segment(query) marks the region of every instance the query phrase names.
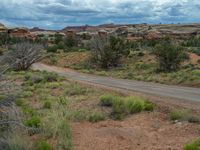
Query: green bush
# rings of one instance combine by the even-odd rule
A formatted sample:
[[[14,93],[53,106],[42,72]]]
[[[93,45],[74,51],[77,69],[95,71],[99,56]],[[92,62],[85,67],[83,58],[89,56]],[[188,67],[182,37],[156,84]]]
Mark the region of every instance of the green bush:
[[[58,134],[59,138],[59,148],[57,149],[66,150],[73,150],[72,133],[71,135],[70,125],[65,121],[63,121],[59,127],[60,130]]]
[[[87,91],[88,90],[84,87],[79,86],[81,85],[75,84],[74,85],[73,84],[71,88],[70,86],[70,88],[65,90],[67,95],[71,96],[78,95],[84,95]]]
[[[23,106],[24,104],[24,99],[17,99],[15,102],[16,105],[19,106]]]
[[[43,106],[43,108],[47,109],[51,109],[52,105],[50,101],[46,101]]]
[[[100,97],[100,104],[103,106],[107,106],[108,107],[112,106],[114,101],[120,98],[114,95],[108,94],[107,94]]]
[[[56,45],[52,45],[54,46],[51,46],[47,48],[47,52],[49,52],[56,53],[58,49],[58,46]]]
[[[156,47],[154,51],[154,53],[156,56],[157,60],[159,63],[159,65],[158,70],[163,71],[172,71],[177,70],[180,66],[181,62],[183,62],[185,60],[186,54],[181,47],[178,46],[171,43],[171,41],[167,40],[164,42],[161,43],[163,44],[156,45]]]
[[[75,37],[73,36],[69,36],[65,38],[64,41],[65,45],[70,48],[77,46],[77,41]]]
[[[154,105],[154,104],[148,101],[146,101],[144,105],[144,110],[147,111],[153,111],[155,106]]]
[[[117,113],[112,113],[111,115],[114,120],[123,120],[125,118],[125,114]]]
[[[34,111],[32,108],[28,108],[30,107],[24,105],[22,108],[22,111],[25,115],[32,116],[36,115],[35,109]]]
[[[105,120],[105,116],[101,114],[97,113],[93,113],[95,114],[91,114],[88,119],[89,121],[95,123],[93,122],[97,122],[100,121]]]
[[[58,63],[58,61],[56,57],[51,56],[49,59],[49,63],[52,65],[54,65]]]
[[[200,47],[200,37],[193,37],[191,38],[185,42],[184,41],[183,46],[190,47]]]
[[[151,66],[148,64],[142,63],[140,62],[135,64],[135,68],[139,70],[145,70],[150,68]]]
[[[31,91],[23,91],[20,95],[20,97],[25,98],[32,97],[33,96],[33,92]]]
[[[5,96],[0,94],[0,101],[5,99],[6,97]]]
[[[129,97],[125,99],[125,103],[126,107],[125,108],[128,112],[129,113],[131,114],[140,112],[144,110],[144,101],[142,99],[134,97]]]
[[[200,59],[199,58],[197,62],[198,62],[199,65],[200,63]]]
[[[23,89],[27,91],[33,91],[31,92],[35,91],[35,86],[27,86]]]
[[[185,119],[187,115],[188,114],[184,111],[180,110],[177,110],[170,112],[170,119],[174,121],[175,120],[179,120],[180,121]]]
[[[200,76],[200,70],[195,70],[191,72],[193,73],[191,74],[197,75],[195,76]]]
[[[49,144],[45,141],[40,139],[40,140],[35,141],[35,143],[33,145],[33,149],[36,150],[53,150]]]
[[[51,83],[47,83],[45,87],[47,88],[54,89],[58,88],[62,85],[58,82],[49,82]]]
[[[62,105],[68,105],[68,99],[66,99],[66,98],[62,96],[58,98],[59,103]]]
[[[73,112],[72,116],[73,120],[78,121],[80,121],[87,120],[88,114],[84,111],[79,111],[81,110]]]
[[[200,150],[200,139],[197,140],[191,143],[185,145],[184,150]]]
[[[59,76],[57,74],[53,73],[43,72],[43,76],[44,82],[55,82],[59,80]]]
[[[35,116],[32,116],[34,117],[30,117],[32,118],[25,121],[25,125],[31,127],[39,128],[41,124],[41,121],[39,117]]]
[[[126,107],[125,103],[123,99],[118,99],[114,101],[113,104],[113,114],[125,114],[126,112]]]
[[[125,41],[122,39],[118,37],[110,36],[112,37],[107,37],[95,36],[97,37],[93,37],[91,41],[91,61],[96,65],[101,67],[102,68],[107,69],[111,67],[115,67],[119,66],[120,62],[120,61],[122,57],[126,51],[125,46]]]
[[[174,120],[183,121],[187,121],[191,123],[199,123],[200,122],[200,118],[197,116],[193,115],[187,111],[185,110],[176,110],[171,112],[170,113],[170,119],[174,121]]]
[[[123,98],[111,95],[103,95],[100,99],[100,104],[103,106],[107,106],[112,107],[112,112],[111,116],[115,119],[121,120],[122,119],[127,115],[129,114],[138,113],[142,111],[152,111],[154,110],[154,106],[153,103],[143,100],[142,98],[136,97],[130,96],[132,97]]]

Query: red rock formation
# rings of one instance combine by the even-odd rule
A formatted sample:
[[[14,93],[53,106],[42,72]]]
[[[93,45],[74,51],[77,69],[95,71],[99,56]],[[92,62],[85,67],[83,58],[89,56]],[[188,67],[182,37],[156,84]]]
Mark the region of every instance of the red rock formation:
[[[105,30],[100,30],[99,32],[98,30],[98,35],[102,37],[104,37],[108,35],[108,32]]]
[[[71,36],[72,37],[76,35],[76,31],[74,30],[68,30],[66,31],[65,32],[66,37],[67,36]]]
[[[35,35],[30,33],[28,29],[24,28],[12,28],[14,29],[10,29],[9,28],[8,33],[10,36],[10,37],[17,38],[23,38],[27,39],[34,40],[38,37],[36,36]]]
[[[144,36],[144,38],[150,40],[155,39],[159,39],[163,38],[162,34],[160,32],[156,31],[152,31],[148,33],[146,33],[148,34]]]

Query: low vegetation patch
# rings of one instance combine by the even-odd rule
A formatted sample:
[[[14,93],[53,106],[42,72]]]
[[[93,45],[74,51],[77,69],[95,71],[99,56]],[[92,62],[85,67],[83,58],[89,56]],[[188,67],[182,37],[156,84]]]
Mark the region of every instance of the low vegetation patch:
[[[94,113],[90,115],[88,119],[89,121],[94,123],[97,122],[105,120],[105,116],[102,114],[98,113]]]
[[[104,95],[100,97],[100,102],[102,106],[107,106],[108,107],[113,106],[114,101],[118,101],[116,100],[120,98],[119,97],[114,95],[108,94],[106,95]]]
[[[36,141],[35,142],[33,148],[34,146],[34,150],[52,150],[51,146],[44,140],[40,139]]]
[[[41,125],[41,120],[38,116],[34,116],[29,119],[25,121],[25,125],[30,127],[39,128]]]
[[[49,109],[53,106],[52,105],[50,101],[46,101],[43,106],[43,108],[48,109]]]
[[[199,150],[200,148],[200,139],[197,140],[191,143],[185,145],[184,150]]]
[[[199,123],[200,122],[200,118],[197,116],[193,115],[189,112],[186,110],[174,110],[176,111],[172,111],[170,114],[170,119],[173,121],[177,121],[175,120],[180,121],[187,121],[191,123]]]
[[[141,98],[137,97],[132,97],[134,96],[124,98],[122,97],[111,95],[102,95],[104,96],[100,97],[100,104],[103,106],[112,107],[112,115],[114,118],[115,119],[123,119],[124,116],[131,114],[138,113],[142,111],[153,111],[154,107],[155,106],[151,103]]]

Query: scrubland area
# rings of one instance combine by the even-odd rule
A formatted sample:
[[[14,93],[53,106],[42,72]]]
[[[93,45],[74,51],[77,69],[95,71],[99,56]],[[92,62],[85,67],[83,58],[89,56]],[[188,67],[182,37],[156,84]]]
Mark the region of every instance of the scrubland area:
[[[37,40],[33,41],[20,38],[13,38],[2,35],[0,37],[0,72],[0,148],[7,150],[69,150],[76,149],[80,150],[123,149],[135,149],[139,150],[148,149],[153,149],[198,150],[200,146],[200,124],[199,111],[184,107],[177,101],[180,106],[178,107],[165,106],[146,97],[136,95],[132,93],[126,93],[100,87],[83,83],[76,82],[60,76],[56,74],[43,71],[33,71],[30,66],[36,62],[44,63],[53,66],[76,70],[85,73],[124,79],[145,81],[173,85],[193,87],[200,87],[200,37],[193,37],[186,40],[176,40],[166,37],[162,39],[148,40],[130,41],[122,37],[110,35],[97,36],[91,37],[86,45],[79,45],[75,36],[65,36],[57,34],[51,36],[51,41],[45,40],[44,35],[40,35]]]

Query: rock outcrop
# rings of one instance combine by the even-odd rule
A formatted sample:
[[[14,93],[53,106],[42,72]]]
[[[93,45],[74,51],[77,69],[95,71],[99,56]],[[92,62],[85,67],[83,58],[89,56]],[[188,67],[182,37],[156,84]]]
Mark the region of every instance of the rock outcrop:
[[[0,22],[0,33],[6,33],[7,32],[7,28],[2,24]]]

